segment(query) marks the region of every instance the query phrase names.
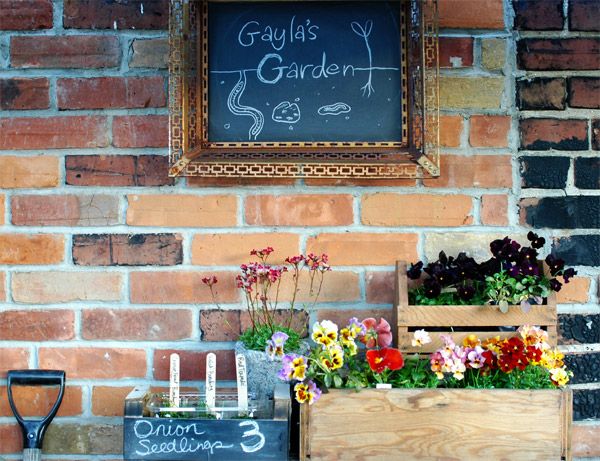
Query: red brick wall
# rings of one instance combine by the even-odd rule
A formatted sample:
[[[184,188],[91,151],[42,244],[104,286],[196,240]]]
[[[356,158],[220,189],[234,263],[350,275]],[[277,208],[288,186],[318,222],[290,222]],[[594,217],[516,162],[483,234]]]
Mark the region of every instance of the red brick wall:
[[[106,455],[98,459],[118,459],[121,449],[121,416],[124,396],[137,384],[166,385],[169,352],[181,353],[183,380],[201,383],[206,352],[219,350],[219,379],[233,379],[232,334],[223,324],[223,314],[215,310],[200,278],[216,271],[220,276],[219,297],[233,307],[240,301],[233,279],[236,266],[246,261],[250,249],[271,245],[281,257],[307,251],[328,253],[335,270],[327,282],[319,317],[347,315],[323,309],[364,309],[387,313],[392,306],[393,264],[398,259],[432,258],[440,249],[484,254],[491,237],[522,236],[534,228],[580,273],[558,296],[562,346],[577,374],[574,386],[577,397],[574,457],[598,457],[600,330],[599,284],[600,264],[600,52],[600,3],[596,0],[439,0],[442,176],[434,180],[275,180],[168,179],[168,110],[167,105],[168,1],[2,0],[0,11],[0,295],[0,378],[11,368],[54,367],[67,370],[68,391],[59,414],[46,436],[46,452],[69,455]],[[21,439],[5,397],[0,396],[0,456],[22,451]],[[24,401],[39,402],[27,410],[43,414],[48,397],[24,388]],[[236,310],[226,315],[237,330],[248,320]]]

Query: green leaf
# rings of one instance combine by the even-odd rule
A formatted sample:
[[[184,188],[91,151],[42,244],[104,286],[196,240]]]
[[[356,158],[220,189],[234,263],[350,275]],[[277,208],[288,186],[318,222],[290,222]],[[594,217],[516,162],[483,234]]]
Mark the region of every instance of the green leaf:
[[[341,377],[339,375],[335,374],[333,377],[334,385],[334,387],[340,388],[343,387],[343,381]]]
[[[499,303],[499,307],[501,312],[503,313],[507,313],[509,309],[509,306],[507,301],[505,300],[501,300]]]
[[[324,378],[324,382],[327,388],[331,387],[332,383],[332,379],[330,374],[325,374]]]

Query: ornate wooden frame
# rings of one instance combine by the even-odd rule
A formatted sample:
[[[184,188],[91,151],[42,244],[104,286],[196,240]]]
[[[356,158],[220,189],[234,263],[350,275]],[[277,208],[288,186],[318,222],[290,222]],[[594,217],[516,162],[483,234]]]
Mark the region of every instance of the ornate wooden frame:
[[[208,141],[208,50],[207,41],[209,22],[208,3],[228,0],[170,0],[170,22],[169,35],[170,49],[169,72],[170,176],[241,177],[318,178],[432,178],[440,175],[439,132],[439,85],[437,0],[397,0],[402,6],[403,49],[406,53],[406,90],[407,118],[403,121],[402,142],[341,142],[333,140],[324,142],[214,142]]]

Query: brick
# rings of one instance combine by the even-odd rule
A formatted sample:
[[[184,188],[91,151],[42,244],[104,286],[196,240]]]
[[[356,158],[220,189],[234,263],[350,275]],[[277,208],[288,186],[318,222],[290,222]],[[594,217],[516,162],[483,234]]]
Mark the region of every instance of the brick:
[[[186,177],[186,186],[193,187],[262,187],[285,186],[292,186],[300,184],[301,180],[294,178],[275,178],[239,177]]]
[[[4,205],[5,199],[5,195],[1,194],[0,195],[0,226],[4,225],[5,217],[4,218],[5,212],[5,203]]]
[[[146,352],[141,349],[115,348],[85,347],[39,347],[39,362],[40,368],[65,370],[67,376],[71,379],[101,379],[142,378],[146,377]]]
[[[75,35],[71,36],[16,36],[11,38],[11,66],[18,68],[109,68],[118,66],[120,57],[119,38],[113,35],[109,36],[93,35]]]
[[[118,116],[113,118],[113,145],[116,147],[128,148],[133,147],[137,148],[148,147],[167,147],[169,137],[168,116],[164,115],[145,115],[143,116]]]
[[[481,44],[482,60],[482,66],[487,69],[492,71],[496,70],[500,70],[504,68],[506,64],[506,41],[503,39],[484,39]]]
[[[0,339],[8,341],[54,341],[71,340],[75,338],[75,331],[74,327],[75,319],[75,315],[74,311],[65,309],[55,310],[7,310],[0,313]]]
[[[9,150],[59,149],[70,148],[84,148],[107,147],[109,143],[107,118],[103,116],[70,116],[72,117],[8,118],[0,118],[0,149]]]
[[[212,195],[204,196],[182,195],[126,195],[129,205],[127,211],[127,224],[133,226],[157,226],[180,227],[231,227],[237,225],[237,198],[232,195]]]
[[[543,39],[531,38],[517,40],[517,61],[518,69],[531,70],[593,70],[600,69],[600,38]]]
[[[340,226],[352,224],[353,220],[353,200],[350,195],[334,194],[303,194],[299,195],[250,195],[245,200],[245,218],[248,225],[299,226]]]
[[[508,135],[511,124],[511,116],[496,116],[472,115],[470,118],[470,145],[473,147],[508,147]]]
[[[600,109],[600,78],[588,77],[572,77],[568,78],[569,86],[568,103],[570,107],[593,109]]]
[[[93,414],[97,416],[114,417],[124,417],[124,401],[133,388],[132,386],[119,387],[111,386],[92,386],[92,392],[91,409]]]
[[[99,195],[14,195],[11,200],[12,224],[20,226],[105,226],[119,224],[119,200],[117,196]]]
[[[241,234],[196,234],[193,239],[191,247],[191,264],[226,266],[246,264],[250,261],[256,261],[256,257],[250,255],[250,251],[254,249],[262,249],[270,246],[275,250],[269,257],[268,262],[272,264],[283,264],[285,258],[298,255],[300,246],[298,234],[280,233],[245,233]]]
[[[392,313],[391,309],[385,308],[373,308],[369,309],[319,309],[317,315],[317,321],[329,320],[337,324],[339,328],[343,328],[349,324],[350,318],[356,317],[361,321],[369,317],[374,318],[378,321],[381,317],[391,323]]]
[[[462,116],[440,116],[439,123],[439,127],[440,145],[444,147],[460,147],[461,139],[461,134],[463,130],[463,120]]]
[[[521,110],[564,110],[566,106],[566,80],[563,78],[530,78],[522,79],[516,81],[516,99],[517,107]]]
[[[57,264],[63,261],[64,243],[64,239],[63,235],[41,234],[30,235],[18,234],[0,234],[0,264],[15,265],[40,265]]]
[[[338,264],[330,258],[334,268],[332,272],[326,272],[320,294],[317,301],[322,303],[329,302],[357,302],[360,296],[359,281],[358,275],[353,272],[347,271],[336,271],[334,267]],[[310,306],[315,302],[314,293],[311,297],[310,290],[310,279],[306,270],[301,274],[294,306],[297,310],[304,306]],[[290,302],[293,298],[294,290],[294,286],[292,277],[285,277],[281,285],[281,291],[278,299],[284,303]],[[314,285],[312,290],[317,290],[318,286]],[[285,304],[283,307],[289,307]]]
[[[578,31],[600,31],[600,5],[597,0],[569,0],[568,7],[569,30]]]
[[[427,187],[446,188],[512,188],[512,173],[511,156],[497,155],[462,156],[458,155],[443,155],[440,162],[441,176],[435,179],[429,179],[423,180],[423,184]]]
[[[389,193],[377,193],[362,195],[362,212],[361,221],[363,225],[380,226],[418,226],[422,227],[429,226],[460,226],[472,224],[472,198],[465,195],[444,195],[414,194],[404,195]]]
[[[23,443],[22,434],[20,429],[17,423],[11,424],[2,423],[0,426],[0,452],[4,454],[11,453],[22,453],[23,449]]]
[[[600,417],[600,389],[579,389],[575,388],[573,394],[573,420],[575,421],[593,418],[596,419]]]
[[[59,164],[58,157],[48,155],[44,155],[25,157],[18,156],[2,155],[0,158],[0,188],[4,189],[25,188],[41,188],[56,187],[58,184],[59,172]]]
[[[414,187],[416,184],[416,180],[412,179],[400,178],[391,179],[383,178],[378,179],[374,178],[343,178],[330,179],[312,178],[306,178],[303,181],[306,186],[326,187],[331,186],[350,187],[348,186],[369,187]]]
[[[103,2],[99,3],[95,0],[64,0],[63,22],[64,28],[89,29],[149,29],[153,30],[160,29],[168,29],[169,9],[169,2],[165,0],[136,0],[124,2]]]
[[[575,159],[574,175],[575,173],[575,186],[581,189],[600,189],[600,158],[596,157],[579,157]]]
[[[508,213],[508,196],[503,194],[486,194],[481,197],[481,222],[483,225],[496,226],[509,226]]]
[[[568,369],[572,371],[574,375],[569,382],[571,384],[575,384],[596,383],[600,382],[600,353],[586,352],[584,353],[577,353],[565,354],[565,358],[564,362]]]
[[[560,119],[536,118],[530,119],[523,119],[519,121],[520,139],[520,148],[528,150],[548,150],[552,149],[561,150],[587,150],[589,147],[587,130],[587,120],[571,119],[562,120]]]
[[[600,314],[589,314],[585,315],[577,314],[559,314],[558,318],[559,322],[559,345],[564,344],[591,344],[600,342]]]
[[[592,149],[595,150],[600,150],[600,120],[592,120]]]
[[[565,284],[561,276],[559,279],[563,285],[560,290],[556,295],[556,302],[560,304],[567,303],[586,303],[589,299],[590,279],[586,277],[575,277],[570,279],[569,283]]]
[[[552,250],[556,257],[564,259],[567,265],[574,266],[579,265],[596,266],[600,266],[600,235],[573,235],[566,237],[561,237],[553,239]]]
[[[13,78],[9,79],[0,79],[0,110],[24,110],[45,109],[49,108],[49,80],[46,78]]]
[[[600,426],[591,426],[587,425],[583,426],[577,425],[572,425],[572,443],[571,447],[573,458],[600,458],[600,444],[598,444],[598,440],[600,440]]]
[[[178,234],[94,234],[90,235],[73,235],[73,264],[87,266],[142,266],[146,265],[163,266],[172,266],[181,264],[183,260],[182,237]]]
[[[36,304],[79,301],[121,301],[121,285],[122,281],[121,274],[106,272],[20,272],[13,274],[11,283],[13,299],[17,302]]]
[[[514,28],[518,30],[562,30],[564,25],[563,4],[563,0],[546,0],[542,1],[520,0],[513,0],[513,6],[515,14],[514,24]]]
[[[22,416],[45,417],[51,410],[58,396],[59,389],[50,387],[36,386],[15,385],[11,388],[14,402]],[[66,385],[64,395],[56,417],[72,416],[82,415],[82,388],[79,386]],[[7,386],[0,386],[0,416],[7,417],[14,417],[8,401]]]
[[[78,186],[153,186],[174,185],[174,180],[168,177],[168,157],[159,155],[69,155],[65,157],[66,179],[66,184]]]
[[[164,76],[151,76],[149,77],[110,77],[88,78],[63,78],[57,80],[57,102],[59,109],[87,109],[164,107],[166,103],[164,84]]]
[[[186,271],[144,271],[144,272],[130,272],[130,298],[132,303],[155,304],[197,304],[213,302],[209,288],[202,282],[202,278],[214,275],[219,279],[215,289],[219,303],[234,303],[240,301],[240,296],[234,279],[235,275],[233,272],[217,272],[206,273]]]
[[[141,39],[134,39],[132,45],[133,52],[128,67],[133,68],[146,67],[154,69],[165,69],[168,67],[169,57],[169,47],[168,38],[164,38]]]
[[[490,250],[490,242],[496,239],[501,239],[505,237],[506,233],[481,234],[467,233],[434,233],[428,232],[425,237],[425,257],[424,261],[432,262],[437,260],[440,251],[444,251],[449,256],[457,256],[460,252],[464,252],[477,261],[486,261],[492,256]],[[527,242],[525,234],[521,236],[513,235],[510,237],[522,244]],[[404,260],[410,263],[416,263],[418,259],[414,259]]]
[[[439,37],[439,63],[440,67],[469,67],[473,65],[473,51],[474,39],[471,37]]]
[[[83,459],[90,459],[90,455],[118,455],[122,453],[123,447],[123,423],[111,424],[100,422],[85,424],[80,421],[71,423],[59,421],[54,421],[48,428],[44,441],[44,452],[50,453],[70,455],[88,455]]]
[[[504,78],[488,77],[457,77],[443,76],[439,78],[440,86],[440,107],[445,108],[482,108],[497,109],[501,107],[502,96],[504,85]]]
[[[180,363],[181,381],[204,381],[206,377],[206,357],[209,351],[201,351],[179,350],[169,349],[171,350],[154,350],[154,366],[153,373],[154,379],[161,381],[169,381],[170,354],[177,353],[180,357]],[[235,363],[233,350],[215,350],[216,359],[217,367],[216,374],[217,380],[235,380]]]
[[[600,229],[600,196],[568,196],[566,197],[527,198],[519,201],[520,217],[521,224],[537,228],[572,229],[580,228],[595,229]]]
[[[463,28],[486,29],[505,29],[503,14],[504,15],[502,0],[478,0],[476,3],[471,0],[439,0],[438,4],[439,18],[439,28]]]
[[[6,299],[5,277],[5,273],[2,271],[0,271],[0,303],[5,301]]]
[[[252,326],[249,314],[246,309],[229,309],[225,310],[213,309],[202,309],[200,312],[200,327],[202,335],[202,341],[235,341],[241,333]],[[306,314],[297,311],[293,316],[291,326],[297,331],[301,331],[305,327],[303,335],[305,338],[307,334],[307,324],[308,320]],[[288,309],[276,309],[273,315],[275,324],[287,324],[290,312]]]
[[[364,265],[383,265],[388,266],[395,265],[396,260],[416,260],[418,236],[412,233],[396,233],[342,233],[338,234],[324,233],[309,238],[307,242],[307,252],[318,254],[326,253],[331,261],[335,261],[335,266]]]
[[[53,9],[52,0],[3,0],[0,10],[0,30],[27,30],[50,29],[53,25]]]
[[[365,276],[366,278],[366,301],[370,304],[394,304],[395,282],[395,272],[389,271],[367,271]]]
[[[568,174],[570,166],[570,158],[566,157],[542,156],[519,157],[521,167],[522,187],[525,188],[562,189],[566,187]]]
[[[138,310],[118,309],[87,309],[82,311],[81,328],[81,335],[83,339],[87,340],[162,341],[174,341],[188,339],[192,337],[192,314],[190,310],[184,309],[142,309]]]
[[[28,348],[16,348],[0,347],[0,378],[5,379],[7,375],[7,371],[13,369],[28,369],[29,355],[30,354]],[[1,436],[0,440],[2,440]]]

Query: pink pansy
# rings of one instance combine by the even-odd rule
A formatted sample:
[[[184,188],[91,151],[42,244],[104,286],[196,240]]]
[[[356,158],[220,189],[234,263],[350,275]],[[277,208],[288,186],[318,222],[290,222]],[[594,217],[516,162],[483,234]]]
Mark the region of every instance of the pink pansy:
[[[422,347],[423,344],[427,344],[432,342],[431,338],[427,332],[423,329],[419,330],[414,331],[414,336],[412,340],[412,346],[415,347]]]
[[[481,354],[483,354],[484,350],[481,346],[477,346],[469,351],[468,354],[469,366],[475,369],[482,368],[485,363],[485,357]]]
[[[377,326],[375,318],[367,318],[361,322],[365,327],[367,331],[366,335],[361,340],[369,349],[374,348],[376,345],[384,348],[389,346],[392,342],[392,336],[390,324],[385,319],[381,318]]]

